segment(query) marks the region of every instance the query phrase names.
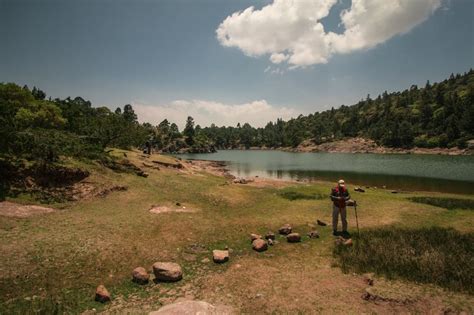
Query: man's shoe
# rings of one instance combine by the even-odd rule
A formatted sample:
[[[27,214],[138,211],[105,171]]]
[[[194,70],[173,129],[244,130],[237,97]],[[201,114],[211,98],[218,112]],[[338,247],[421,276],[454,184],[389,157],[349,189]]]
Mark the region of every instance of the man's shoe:
[[[333,233],[334,236],[339,236],[339,234],[337,230],[334,230]]]
[[[343,237],[346,238],[350,238],[351,236],[351,234],[347,231],[343,231],[342,234]]]

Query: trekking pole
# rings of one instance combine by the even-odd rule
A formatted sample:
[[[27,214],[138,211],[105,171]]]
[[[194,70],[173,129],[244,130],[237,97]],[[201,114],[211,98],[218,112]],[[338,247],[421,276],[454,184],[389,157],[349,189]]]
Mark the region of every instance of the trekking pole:
[[[358,237],[360,240],[360,234],[358,220],[357,207],[357,203],[354,199],[354,205],[355,213],[356,221],[357,231]]]

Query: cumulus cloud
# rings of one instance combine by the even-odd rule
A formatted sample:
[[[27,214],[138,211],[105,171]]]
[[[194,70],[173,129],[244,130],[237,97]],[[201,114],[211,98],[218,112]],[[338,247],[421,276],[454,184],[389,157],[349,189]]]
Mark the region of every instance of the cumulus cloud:
[[[293,109],[284,107],[279,107],[271,105],[265,100],[257,100],[252,102],[241,104],[226,104],[218,102],[201,100],[177,100],[165,105],[153,105],[136,102],[132,103],[134,109],[137,114],[140,121],[144,122],[148,122],[156,125],[165,118],[177,124],[181,130],[184,126],[187,116],[192,116],[197,124],[203,126],[209,126],[213,123],[219,126],[236,126],[237,122],[243,124],[247,122],[256,127],[263,127],[268,121],[274,121],[278,118],[289,119],[298,115]]]
[[[336,4],[338,0],[274,0],[274,2],[258,10],[253,7],[234,13],[226,18],[219,26],[216,31],[217,38],[223,46],[236,47],[243,51],[246,55],[255,57],[270,54],[269,60],[273,63],[278,64],[286,62],[292,67],[301,67],[315,64],[326,63],[333,54],[341,53],[348,53],[356,50],[372,48],[396,35],[405,33],[428,18],[433,12],[441,6],[441,0],[352,0],[351,7],[340,12],[341,22],[345,29],[342,34],[326,32],[321,20],[328,15],[331,8]]]

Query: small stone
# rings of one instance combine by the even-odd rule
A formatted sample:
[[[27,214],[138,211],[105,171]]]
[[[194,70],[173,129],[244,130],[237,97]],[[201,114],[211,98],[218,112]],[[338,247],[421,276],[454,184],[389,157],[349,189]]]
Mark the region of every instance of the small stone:
[[[173,282],[181,280],[182,278],[183,273],[180,265],[177,264],[172,262],[157,262],[153,264],[153,271],[155,275],[155,278],[159,281],[169,282]]]
[[[229,251],[225,250],[213,250],[213,261],[216,263],[223,263],[228,261],[229,259]]]
[[[363,193],[366,191],[364,189],[360,187],[357,187],[353,190],[359,192]]]
[[[318,219],[317,222],[318,225],[323,226],[327,226],[327,223],[324,222]]]
[[[287,235],[291,233],[292,231],[292,227],[288,224],[283,225],[279,230],[279,233],[283,235]]]
[[[345,246],[349,246],[347,247],[353,246],[353,242],[352,239],[348,239],[344,241],[343,244]]]
[[[374,284],[374,279],[373,274],[369,274],[371,273],[367,274],[364,274],[363,278],[365,283],[369,285],[369,286],[373,286]]]
[[[354,206],[355,205],[355,201],[351,199],[350,199],[346,201],[346,206]]]
[[[148,273],[145,268],[141,267],[136,267],[132,272],[132,281],[139,284],[147,284],[149,280],[150,277]]]
[[[320,236],[319,232],[315,230],[311,230],[313,231],[308,232],[307,236],[310,238],[319,238]]]
[[[273,246],[274,244],[274,240],[270,239],[267,240],[268,245]]]
[[[270,240],[275,240],[275,234],[273,232],[269,231],[265,236],[265,239],[269,240],[272,239]]]
[[[210,259],[209,258],[205,258],[201,260],[201,263],[209,263],[210,261]]]
[[[111,300],[111,296],[109,292],[104,285],[103,286],[102,284],[97,287],[95,297],[95,301],[102,302],[100,303],[105,303]]]
[[[251,235],[250,233],[251,242],[252,242],[257,239],[261,239],[262,237],[262,236],[258,234],[252,233]]]
[[[399,192],[396,190],[391,191],[392,194],[396,194]]]
[[[301,241],[301,237],[299,233],[289,233],[291,234],[287,235],[287,241],[290,243],[296,243]]]
[[[259,239],[255,239],[252,243],[252,247],[255,251],[260,252],[266,251],[268,248],[267,242],[264,240],[260,238]]]

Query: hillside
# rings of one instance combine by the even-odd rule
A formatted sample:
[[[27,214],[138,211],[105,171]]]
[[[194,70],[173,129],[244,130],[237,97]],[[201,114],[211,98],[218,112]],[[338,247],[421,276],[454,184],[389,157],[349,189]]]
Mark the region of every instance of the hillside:
[[[263,128],[254,128],[247,123],[236,127],[221,127],[213,126],[202,129],[202,133],[214,142],[218,148],[237,148],[264,147],[269,148],[296,147],[306,140],[316,145],[341,139],[359,137],[373,140],[378,145],[396,148],[409,148],[413,147],[426,148],[449,148],[454,147],[465,148],[468,140],[474,138],[474,71],[472,70],[463,74],[451,75],[449,79],[432,84],[428,81],[424,87],[413,85],[404,91],[391,93],[385,92],[374,98],[369,97],[351,106],[342,105],[338,108],[299,117],[286,121],[280,119],[275,122],[270,122]]]

